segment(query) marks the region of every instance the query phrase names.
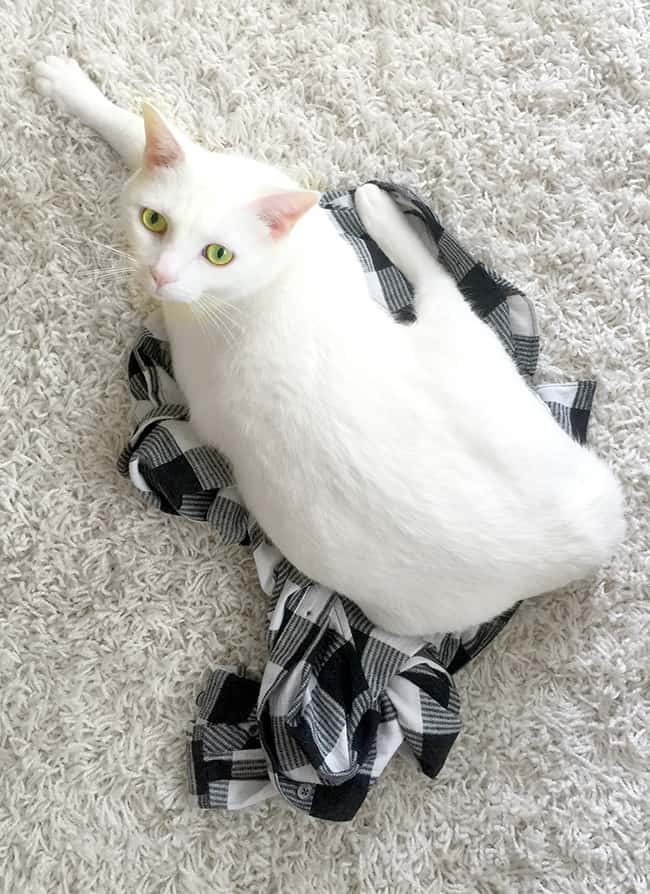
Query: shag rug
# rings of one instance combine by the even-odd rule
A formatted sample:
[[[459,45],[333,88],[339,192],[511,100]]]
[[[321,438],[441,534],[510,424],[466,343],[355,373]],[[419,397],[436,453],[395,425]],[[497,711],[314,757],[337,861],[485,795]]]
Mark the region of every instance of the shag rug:
[[[650,76],[648,68],[648,6],[635,0],[433,1],[395,0],[200,3],[163,0],[4,0],[1,11],[0,132],[0,507],[3,580],[0,589],[0,889],[5,892],[215,892],[219,894],[360,893],[645,892],[649,876],[650,774],[648,451]],[[113,255],[100,244],[121,245],[117,200],[125,171],[100,139],[32,92],[30,65],[48,53],[74,55],[113,99],[134,108],[149,98],[206,145],[231,147],[282,164],[312,187],[343,186],[379,176],[418,187],[466,248],[510,277],[534,299],[542,325],[542,378],[596,376],[599,384],[590,436],[592,445],[614,465],[626,483],[630,535],[614,561],[598,578],[526,604],[492,647],[456,679],[464,708],[464,730],[439,779],[429,782],[404,760],[394,759],[352,824],[331,825],[295,814],[279,800],[236,814],[196,810],[185,793],[184,738],[205,668],[218,663],[263,665],[264,603],[247,550],[222,547],[207,527],[150,510],[114,465],[131,427],[125,360],[144,311],[127,280],[104,275]]]

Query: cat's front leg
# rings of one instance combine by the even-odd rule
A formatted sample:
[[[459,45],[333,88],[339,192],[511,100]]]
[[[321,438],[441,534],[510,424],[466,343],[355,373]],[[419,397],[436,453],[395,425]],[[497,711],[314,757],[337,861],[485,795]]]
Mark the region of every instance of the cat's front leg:
[[[80,68],[76,60],[65,57],[49,56],[35,64],[33,72],[35,86],[40,94],[55,101],[59,108],[77,117],[103,137],[123,159],[129,169],[134,170],[141,166],[144,148],[144,128],[142,118],[117,106],[108,100]]]

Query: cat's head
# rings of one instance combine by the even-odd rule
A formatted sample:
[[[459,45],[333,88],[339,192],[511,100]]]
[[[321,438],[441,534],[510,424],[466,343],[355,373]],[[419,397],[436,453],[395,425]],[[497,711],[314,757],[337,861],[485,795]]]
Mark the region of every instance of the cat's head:
[[[284,175],[266,165],[233,155],[210,153],[190,141],[165,122],[153,108],[146,106],[144,112],[146,142],[142,166],[126,184],[123,195],[123,212],[132,251],[135,256],[141,281],[154,296],[164,301],[187,303],[221,299],[230,302],[261,290],[280,274],[289,257],[288,238],[294,226],[318,201],[319,193],[299,189]]]

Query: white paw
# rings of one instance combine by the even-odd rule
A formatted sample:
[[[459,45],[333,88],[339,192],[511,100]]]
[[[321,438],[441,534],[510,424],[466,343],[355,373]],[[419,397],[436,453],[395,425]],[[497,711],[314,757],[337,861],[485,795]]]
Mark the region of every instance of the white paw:
[[[33,70],[35,87],[40,94],[55,101],[59,108],[71,113],[82,116],[84,112],[100,101],[104,100],[103,95],[82,70],[73,58],[49,56],[35,64]]]
[[[372,183],[368,183],[356,189],[354,197],[355,206],[369,235],[381,246],[396,235],[404,232],[406,225],[403,214],[388,193]]]

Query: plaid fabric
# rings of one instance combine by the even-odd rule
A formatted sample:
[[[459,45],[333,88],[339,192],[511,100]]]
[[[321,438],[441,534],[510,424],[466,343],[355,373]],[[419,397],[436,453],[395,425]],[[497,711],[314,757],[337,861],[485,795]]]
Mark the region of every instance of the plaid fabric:
[[[371,787],[397,749],[413,756],[426,776],[437,776],[460,730],[460,703],[452,675],[481,652],[505,626],[515,609],[469,631],[440,635],[429,641],[391,635],[373,626],[352,602],[301,575],[273,546],[241,503],[228,461],[218,451],[198,443],[188,419],[188,408],[175,382],[162,316],[149,317],[129,359],[129,382],[135,402],[136,429],[119,459],[118,468],[159,509],[210,523],[227,543],[246,544],[252,551],[262,588],[268,597],[268,661],[261,680],[249,678],[245,668],[217,667],[197,701],[199,711],[188,746],[189,786],[201,807],[241,808],[278,794],[297,809],[328,820],[348,820],[355,815]],[[425,237],[438,245],[440,255],[474,309],[497,334],[522,375],[530,379],[536,370],[539,342],[532,306],[520,291],[473,260],[444,229],[430,209],[413,192],[381,182],[406,212],[418,218]],[[326,193],[321,202],[342,235],[355,250],[366,273],[371,296],[404,325],[414,319],[412,287],[365,233],[354,207],[352,191]],[[535,386],[538,394],[559,424],[578,440],[584,441],[594,389],[591,381],[572,384]]]

